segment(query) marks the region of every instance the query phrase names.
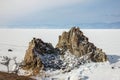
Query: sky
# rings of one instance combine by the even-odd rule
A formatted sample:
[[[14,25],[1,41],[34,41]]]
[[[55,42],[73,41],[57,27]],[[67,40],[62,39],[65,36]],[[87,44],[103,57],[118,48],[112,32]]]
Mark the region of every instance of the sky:
[[[32,27],[41,28],[67,28],[73,26],[79,26],[83,28],[120,28],[120,0],[0,0],[0,28],[11,28],[15,27],[24,28],[34,28]]]

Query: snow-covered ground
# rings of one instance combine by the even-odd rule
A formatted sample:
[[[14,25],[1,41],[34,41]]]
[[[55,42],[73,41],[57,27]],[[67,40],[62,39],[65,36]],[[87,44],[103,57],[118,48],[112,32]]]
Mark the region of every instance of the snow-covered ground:
[[[59,73],[59,71],[52,72],[53,74],[51,77],[55,79],[53,80],[57,80],[54,78],[61,78],[61,80],[79,80],[76,78],[83,78],[83,80],[120,80],[120,29],[82,29],[83,33],[88,37],[90,42],[94,43],[97,47],[102,48],[103,50],[108,56],[110,62],[102,63],[94,63],[86,64],[82,66],[81,66],[77,69],[75,69],[68,73],[63,74]],[[12,58],[15,56],[17,57],[17,61],[20,61],[24,59],[25,52],[27,48],[29,41],[31,41],[33,37],[41,38],[43,41],[47,42],[51,42],[54,46],[56,45],[58,40],[58,36],[62,34],[63,31],[69,31],[66,29],[67,30],[63,29],[0,29],[0,58],[1,60],[2,56],[8,56]],[[0,71],[7,71],[6,67],[5,66],[0,64]],[[11,71],[13,66],[12,64],[15,61],[11,62],[10,69]],[[8,49],[12,49],[14,51],[10,52],[8,51]],[[50,79],[45,79],[48,80]]]

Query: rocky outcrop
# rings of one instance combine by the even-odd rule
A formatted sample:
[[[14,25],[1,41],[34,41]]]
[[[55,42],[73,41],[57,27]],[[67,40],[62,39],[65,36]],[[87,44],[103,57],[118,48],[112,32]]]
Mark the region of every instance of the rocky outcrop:
[[[33,72],[32,71],[33,75],[34,75],[38,74],[41,69],[43,69],[44,65],[41,57],[42,55],[47,54],[55,53],[55,51],[56,51],[50,43],[45,43],[40,39],[33,38],[33,39],[29,44],[29,46],[26,52],[24,59],[24,64],[23,69],[28,70],[32,70]]]
[[[90,59],[95,62],[102,62],[107,61],[107,54],[106,56],[105,52],[101,51],[103,50],[98,48],[94,51],[95,52],[90,55]]]
[[[107,57],[105,53],[102,50],[102,49],[97,48],[93,43],[89,42],[88,38],[87,38],[79,28],[73,27],[70,31],[66,32],[62,32],[64,33],[60,36],[59,37],[59,41],[55,49],[51,43],[46,43],[44,42],[40,39],[33,38],[33,39],[29,44],[29,46],[26,52],[24,59],[24,64],[23,69],[27,70],[31,70],[34,76],[38,74],[40,70],[53,70],[53,71],[57,69],[57,70],[62,68],[63,72],[68,72],[76,67],[78,67],[82,64],[86,63],[92,60],[92,61],[97,62],[102,62],[107,61]]]
[[[36,39],[34,38],[30,43],[29,41],[29,46],[27,50],[26,49],[26,53],[24,59],[24,64],[23,69],[28,70],[32,70],[33,71],[33,75],[37,75],[35,74],[39,73],[39,71],[43,66],[42,62],[38,55],[36,54],[35,53],[35,48],[36,44],[34,43],[36,43]]]
[[[60,49],[61,49],[61,53],[64,54],[65,52],[65,51],[69,50],[70,52],[71,53],[79,57],[80,57],[86,54],[91,53],[89,57],[92,61],[97,62],[102,62],[107,61],[107,57],[103,51],[102,50],[102,49],[97,48],[93,43],[89,42],[88,38],[87,38],[79,28],[74,27],[70,29],[71,30],[67,32],[63,32],[61,36],[59,36],[59,40],[57,45],[55,46]]]

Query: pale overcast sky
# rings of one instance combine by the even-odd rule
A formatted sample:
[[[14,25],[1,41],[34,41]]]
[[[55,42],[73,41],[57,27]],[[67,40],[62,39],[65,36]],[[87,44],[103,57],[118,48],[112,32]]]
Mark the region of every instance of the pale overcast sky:
[[[120,0],[0,0],[0,23],[1,27],[5,27],[5,26],[9,27],[14,26],[27,26],[29,29],[29,26],[39,26],[44,28],[44,26],[59,26],[63,27],[66,25],[76,25],[84,23],[111,23],[120,22]]]

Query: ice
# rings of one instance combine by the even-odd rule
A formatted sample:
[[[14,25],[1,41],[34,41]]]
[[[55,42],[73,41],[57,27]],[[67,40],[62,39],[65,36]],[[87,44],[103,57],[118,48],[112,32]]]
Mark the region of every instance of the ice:
[[[58,70],[52,71],[54,70],[49,70],[45,72],[41,72],[41,73],[43,76],[42,77],[39,75],[35,77],[33,76],[35,78],[39,80],[120,80],[120,39],[119,35],[120,33],[120,29],[82,29],[82,30],[84,33],[89,39],[89,41],[94,43],[97,47],[102,48],[104,52],[106,52],[107,55],[109,59],[109,62],[101,63],[89,63],[81,65],[82,66],[75,67],[69,72],[67,72],[63,73],[62,70]],[[29,41],[31,41],[33,37],[41,38],[42,40],[46,42],[51,42],[55,47],[56,45],[58,40],[58,36],[64,31],[68,31],[68,29],[0,29],[0,61],[1,61],[3,56],[7,56],[11,58],[16,57],[17,62],[19,62],[23,60],[29,43]],[[27,75],[31,74],[31,72],[27,72],[21,69],[19,75]],[[15,67],[14,62],[15,61],[11,60],[10,65],[10,70],[13,71]],[[74,56],[68,55],[72,57],[72,58],[66,58],[66,63],[70,59],[71,62],[70,63],[75,63],[76,61],[74,62]],[[7,71],[7,68],[3,65],[0,64],[0,71]],[[69,64],[69,67],[72,67],[76,64]],[[12,49],[11,53],[10,51],[9,53],[8,49]],[[67,57],[67,54],[66,55]]]

